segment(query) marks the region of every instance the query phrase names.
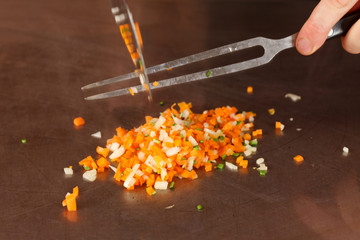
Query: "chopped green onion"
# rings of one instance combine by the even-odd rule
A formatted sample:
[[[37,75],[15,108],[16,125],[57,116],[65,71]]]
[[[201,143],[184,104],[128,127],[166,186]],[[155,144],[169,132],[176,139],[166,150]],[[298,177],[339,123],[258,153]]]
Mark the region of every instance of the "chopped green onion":
[[[152,194],[153,197],[156,193],[155,189]]]
[[[140,58],[139,62],[139,65],[142,66],[143,64],[142,65],[142,60]]]
[[[138,151],[142,149],[138,147],[136,150],[138,150]]]
[[[221,139],[219,140],[224,140],[226,138],[223,136],[218,137]]]
[[[181,160],[187,160],[187,158],[186,157],[182,157]]]
[[[224,164],[221,163],[217,165],[217,168],[221,170],[224,168]]]
[[[225,153],[223,156],[222,154],[222,159],[224,160],[227,156]]]
[[[164,104],[164,101],[160,101],[159,104],[160,106],[164,106],[165,102]]]
[[[196,130],[201,131],[203,130],[200,128],[196,128]]]
[[[195,165],[196,164],[196,160],[194,160],[193,164]]]
[[[258,171],[260,172],[260,176],[265,176],[266,174],[267,173],[263,170]]]
[[[175,123],[171,126],[176,126],[178,124]]]
[[[219,123],[216,123],[215,128],[219,128]]]
[[[250,145],[253,146],[257,146],[258,142],[257,139],[253,139],[252,141],[251,139]]]
[[[197,204],[197,209],[198,211],[202,211],[203,210],[203,206],[199,204],[198,206]]]
[[[180,132],[180,137],[183,138],[184,138],[183,134],[181,133]]]
[[[27,140],[25,139],[23,139],[20,141],[24,144],[26,144]]]
[[[129,29],[125,27],[122,29],[122,34],[126,33],[124,32],[129,32]]]
[[[212,139],[216,142],[219,142],[219,139],[218,138],[214,138]]]
[[[152,124],[150,125],[155,126],[156,123],[154,121],[150,123]]]
[[[154,138],[153,141],[154,142],[160,144],[161,143],[160,140]]]
[[[240,153],[233,153],[232,155],[233,157],[237,157],[240,156]]]
[[[205,141],[201,140],[200,139],[199,143],[203,143]]]
[[[148,134],[144,134],[144,137],[148,137],[149,135]]]
[[[91,170],[91,168],[85,165],[83,166],[85,170]]]
[[[206,73],[206,76],[209,77],[213,74],[212,73],[209,69]]]
[[[243,121],[240,120],[238,121],[237,121],[236,125],[238,125]]]
[[[174,181],[170,183],[169,189],[174,190],[175,181],[174,183]]]
[[[199,145],[197,145],[193,147],[194,150],[199,151],[200,149]]]

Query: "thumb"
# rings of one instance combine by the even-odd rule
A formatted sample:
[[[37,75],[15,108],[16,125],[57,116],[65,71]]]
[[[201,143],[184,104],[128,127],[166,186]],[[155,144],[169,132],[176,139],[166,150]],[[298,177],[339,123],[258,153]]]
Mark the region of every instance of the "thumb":
[[[356,0],[321,0],[315,8],[311,14],[309,18],[305,23],[301,29],[297,37],[296,42],[296,47],[299,52],[304,55],[310,55],[321,47],[325,41],[331,28],[359,1]]]

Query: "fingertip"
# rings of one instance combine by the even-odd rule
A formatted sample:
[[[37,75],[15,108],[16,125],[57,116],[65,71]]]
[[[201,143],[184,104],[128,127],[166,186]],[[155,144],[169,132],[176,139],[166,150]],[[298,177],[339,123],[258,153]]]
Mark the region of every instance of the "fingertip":
[[[350,29],[346,35],[346,36],[341,38],[343,48],[348,52],[352,54],[359,54],[360,52],[360,20],[358,20]]]
[[[301,36],[296,39],[296,48],[300,54],[307,56],[312,54],[314,51],[314,47],[312,43],[308,38]]]

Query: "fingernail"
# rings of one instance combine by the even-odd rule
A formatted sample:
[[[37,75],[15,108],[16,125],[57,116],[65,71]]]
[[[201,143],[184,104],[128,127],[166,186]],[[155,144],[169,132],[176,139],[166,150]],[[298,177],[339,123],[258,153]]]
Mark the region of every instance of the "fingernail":
[[[313,47],[311,43],[308,39],[304,38],[300,38],[297,42],[297,47],[300,53],[307,55],[305,54],[311,54],[312,52]]]

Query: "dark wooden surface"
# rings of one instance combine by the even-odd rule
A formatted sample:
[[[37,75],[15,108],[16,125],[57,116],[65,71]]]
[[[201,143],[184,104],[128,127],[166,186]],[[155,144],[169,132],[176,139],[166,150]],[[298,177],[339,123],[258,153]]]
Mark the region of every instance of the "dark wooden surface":
[[[360,56],[347,54],[341,47],[339,39],[330,40],[314,56],[302,57],[293,49],[280,53],[271,63],[259,68],[209,80],[154,91],[154,104],[149,104],[143,94],[90,102],[84,101],[80,86],[133,71],[133,66],[113,19],[108,1],[50,1],[0,0],[0,7],[0,194],[0,239],[295,239],[360,239],[359,149],[360,143],[360,78]],[[129,192],[112,180],[112,172],[102,173],[94,183],[84,182],[77,162],[88,155],[95,155],[95,149],[113,135],[118,125],[129,129],[144,123],[144,115],[156,116],[173,102],[192,102],[194,112],[227,105],[258,113],[254,124],[265,131],[256,155],[251,157],[248,171],[232,172],[226,169],[209,173],[200,172],[197,181],[176,180],[176,191],[159,192],[154,198],[147,196],[143,187]],[[158,0],[135,0],[128,3],[143,32],[145,63],[150,66],[230,43],[258,36],[281,38],[297,32],[315,5],[317,1],[214,0],[210,1]],[[205,62],[175,70],[176,75],[242,59],[237,55]],[[76,185],[80,188],[77,213],[68,213],[61,205],[64,195]],[[270,169],[265,178],[252,169],[258,157],[264,157]],[[87,122],[83,128],[75,129],[72,124],[72,118],[83,115]],[[274,121],[282,121],[286,128],[281,136],[274,132]],[[62,168],[73,164],[75,172],[73,178],[65,178]],[[294,103],[283,97],[288,92],[303,96],[300,102]],[[291,157],[302,154],[306,160],[300,165],[295,165]],[[97,140],[89,136],[96,131],[103,132],[103,139]],[[254,95],[245,94],[248,85],[254,86]],[[349,156],[341,155],[343,146],[350,147]],[[167,73],[151,77],[151,81],[172,75]],[[269,116],[268,108],[275,108],[277,114]],[[195,209],[200,203],[205,207],[201,213]],[[167,210],[163,208],[173,204],[174,208]],[[159,101],[165,101],[165,106],[159,106]],[[28,139],[26,144],[20,143],[23,138]]]

